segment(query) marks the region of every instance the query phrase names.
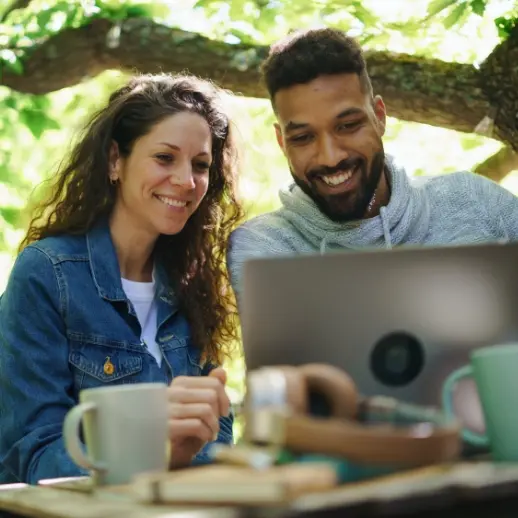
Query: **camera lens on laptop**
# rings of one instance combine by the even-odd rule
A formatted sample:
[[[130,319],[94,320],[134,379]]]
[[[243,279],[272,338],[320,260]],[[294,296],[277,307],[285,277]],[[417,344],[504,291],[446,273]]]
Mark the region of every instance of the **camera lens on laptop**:
[[[395,387],[407,385],[411,382],[419,375],[423,368],[424,364],[424,350],[421,344],[416,337],[404,332],[394,332],[381,338],[375,345],[372,351],[370,362],[371,369],[377,380],[386,385]]]

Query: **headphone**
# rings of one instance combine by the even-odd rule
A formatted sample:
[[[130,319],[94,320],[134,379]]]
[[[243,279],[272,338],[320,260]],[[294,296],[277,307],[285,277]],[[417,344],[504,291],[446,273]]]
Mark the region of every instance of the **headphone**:
[[[299,366],[278,366],[264,367],[248,373],[244,406],[245,424],[244,439],[251,443],[284,447],[295,452],[319,454],[345,458],[351,462],[399,467],[415,467],[454,460],[460,455],[461,447],[460,426],[439,410],[402,403],[395,399],[383,397],[362,398],[352,378],[342,370],[330,365],[320,364],[307,364]]]

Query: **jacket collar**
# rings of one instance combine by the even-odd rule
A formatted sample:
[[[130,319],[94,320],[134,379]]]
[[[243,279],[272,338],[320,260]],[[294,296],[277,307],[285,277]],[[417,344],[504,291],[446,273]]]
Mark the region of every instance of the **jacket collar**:
[[[111,236],[109,225],[107,219],[102,219],[87,233],[86,237],[90,266],[93,279],[100,297],[113,302],[128,300],[122,286],[120,268]],[[169,286],[165,269],[163,265],[157,263],[155,271],[155,279],[157,287],[157,298],[162,301],[171,306],[177,307],[177,301],[173,291]]]

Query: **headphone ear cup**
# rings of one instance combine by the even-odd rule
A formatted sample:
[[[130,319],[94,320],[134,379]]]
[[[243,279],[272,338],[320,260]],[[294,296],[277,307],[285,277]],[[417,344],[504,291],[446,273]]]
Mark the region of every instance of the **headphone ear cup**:
[[[287,404],[294,414],[306,414],[309,409],[308,393],[305,380],[303,375],[298,367],[286,365],[280,365],[271,368],[282,372],[286,383],[286,394]]]
[[[359,396],[356,386],[350,376],[342,370],[330,365],[324,364],[307,364],[296,367],[300,375],[304,378],[308,402],[307,405],[309,408],[309,400],[312,394],[324,397],[329,408],[332,417],[344,419],[354,419],[357,417]]]

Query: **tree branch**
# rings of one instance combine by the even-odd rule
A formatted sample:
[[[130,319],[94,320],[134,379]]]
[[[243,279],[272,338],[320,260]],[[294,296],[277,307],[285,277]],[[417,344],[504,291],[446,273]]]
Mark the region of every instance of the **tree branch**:
[[[475,167],[475,172],[491,179],[498,183],[502,181],[508,174],[514,170],[518,170],[518,153],[508,146],[505,146],[496,153]]]
[[[143,18],[129,18],[118,27],[108,20],[97,19],[78,29],[66,29],[34,47],[24,59],[24,74],[20,75],[0,70],[0,83],[21,92],[43,94],[74,85],[107,69],[120,69],[145,73],[189,71],[218,82],[221,86],[248,97],[267,97],[262,83],[259,68],[267,53],[267,47],[248,45],[232,45],[212,40],[197,34],[163,26]],[[491,113],[498,92],[492,91],[491,98],[481,78],[480,71],[468,64],[443,62],[439,60],[385,52],[367,52],[366,57],[375,92],[384,98],[389,115],[402,120],[422,123],[471,133],[484,117]],[[496,128],[495,136],[518,149],[518,135]]]
[[[0,23],[6,20],[6,19],[11,12],[17,9],[21,9],[26,8],[30,4],[31,0],[14,0],[7,8],[4,12],[0,17]]]

